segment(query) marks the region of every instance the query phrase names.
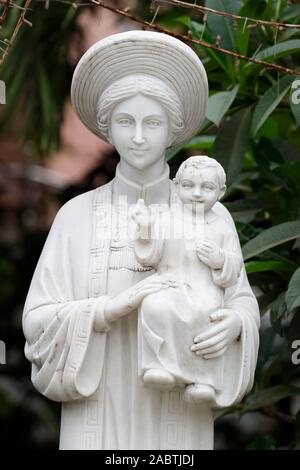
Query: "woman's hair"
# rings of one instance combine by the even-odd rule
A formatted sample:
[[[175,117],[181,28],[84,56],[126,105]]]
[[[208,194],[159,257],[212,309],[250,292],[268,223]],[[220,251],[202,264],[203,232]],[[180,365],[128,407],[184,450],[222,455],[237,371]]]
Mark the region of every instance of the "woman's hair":
[[[179,183],[182,176],[183,171],[188,167],[192,167],[196,169],[199,169],[208,167],[212,167],[216,168],[219,185],[220,188],[224,188],[226,185],[226,175],[224,170],[220,163],[216,160],[207,156],[201,156],[194,156],[190,157],[181,164],[177,172],[173,181],[177,184]]]
[[[109,140],[109,136],[110,120],[113,109],[121,102],[139,94],[152,98],[159,102],[165,108],[170,120],[170,134],[169,145],[170,147],[178,135],[184,131],[184,125],[183,106],[177,94],[164,82],[158,78],[146,75],[130,75],[114,82],[103,92],[99,99],[97,107],[97,121],[98,127],[103,135]]]

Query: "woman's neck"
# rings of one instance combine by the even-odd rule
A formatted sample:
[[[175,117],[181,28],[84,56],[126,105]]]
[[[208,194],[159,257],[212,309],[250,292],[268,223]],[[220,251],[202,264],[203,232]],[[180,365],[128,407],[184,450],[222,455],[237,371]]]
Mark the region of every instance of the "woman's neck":
[[[165,170],[166,164],[165,159],[161,159],[155,163],[148,167],[143,169],[139,169],[135,168],[129,164],[125,161],[121,159],[119,165],[121,173],[129,180],[141,185],[153,182],[158,178],[161,177]]]

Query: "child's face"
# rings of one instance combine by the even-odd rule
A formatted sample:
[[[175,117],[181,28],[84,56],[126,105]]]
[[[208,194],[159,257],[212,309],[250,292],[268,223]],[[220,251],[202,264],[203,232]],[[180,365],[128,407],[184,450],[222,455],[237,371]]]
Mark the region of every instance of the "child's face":
[[[177,193],[183,204],[190,206],[192,206],[193,210],[204,210],[205,213],[210,210],[218,199],[222,192],[220,188],[216,168],[212,167],[207,167],[199,169],[191,167],[185,168],[177,185]]]

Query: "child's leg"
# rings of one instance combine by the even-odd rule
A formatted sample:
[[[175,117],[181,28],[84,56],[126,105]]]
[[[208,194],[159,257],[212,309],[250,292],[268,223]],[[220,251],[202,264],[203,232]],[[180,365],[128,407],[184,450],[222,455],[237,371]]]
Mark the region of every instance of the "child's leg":
[[[213,387],[209,385],[205,384],[195,384],[197,383],[186,386],[183,397],[185,401],[193,404],[208,403],[212,406],[216,404],[215,397],[215,391]]]
[[[143,383],[147,386],[158,389],[163,390],[170,390],[174,388],[176,382],[175,379],[172,374],[170,374],[167,370],[161,369],[148,369],[143,376]]]

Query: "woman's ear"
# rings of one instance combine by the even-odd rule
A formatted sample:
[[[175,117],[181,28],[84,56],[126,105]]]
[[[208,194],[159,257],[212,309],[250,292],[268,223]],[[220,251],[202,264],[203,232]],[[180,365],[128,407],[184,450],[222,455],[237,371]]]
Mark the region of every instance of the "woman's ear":
[[[220,188],[220,192],[219,195],[218,200],[221,200],[223,197],[225,193],[227,188],[226,189],[226,185],[225,185]]]

